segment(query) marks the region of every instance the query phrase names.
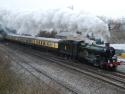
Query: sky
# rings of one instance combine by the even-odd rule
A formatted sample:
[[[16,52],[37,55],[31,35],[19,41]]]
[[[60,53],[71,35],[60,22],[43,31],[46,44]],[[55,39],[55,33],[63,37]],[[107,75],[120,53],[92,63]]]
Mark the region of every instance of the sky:
[[[73,6],[74,10],[79,11],[84,11],[98,15],[101,15],[114,17],[125,16],[125,5],[124,7],[125,1],[123,0],[0,0],[0,8],[7,9],[11,9],[16,11],[19,10],[23,10],[27,11],[32,10],[49,9],[58,8],[70,7]]]

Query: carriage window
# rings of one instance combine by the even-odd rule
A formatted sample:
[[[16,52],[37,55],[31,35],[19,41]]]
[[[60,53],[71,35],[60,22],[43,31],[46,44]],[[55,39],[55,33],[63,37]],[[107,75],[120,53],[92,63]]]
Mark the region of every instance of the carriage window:
[[[55,48],[58,48],[58,43],[55,43]]]
[[[39,45],[41,45],[41,41],[39,39]]]
[[[50,48],[51,46],[51,42],[49,40],[48,45]]]

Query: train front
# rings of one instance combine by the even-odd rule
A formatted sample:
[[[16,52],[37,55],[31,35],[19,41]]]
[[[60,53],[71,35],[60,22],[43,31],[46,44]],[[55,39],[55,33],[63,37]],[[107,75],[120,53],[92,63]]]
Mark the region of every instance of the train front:
[[[97,66],[103,69],[108,69],[108,70],[112,69],[110,70],[114,69],[119,65],[121,64],[117,61],[117,56],[115,54],[115,50],[112,46],[111,48],[109,43],[105,43],[105,46],[97,45],[94,44],[90,45],[89,44],[87,45],[86,46],[84,42],[82,45],[81,43],[81,49],[83,49],[79,51],[79,56],[80,56],[86,60],[90,63],[95,66]]]
[[[119,64],[120,66],[120,62],[117,61],[117,56],[115,54],[115,50],[112,46],[111,48],[109,43],[105,43],[105,46],[103,54],[102,54],[105,59],[101,66],[102,66],[107,69],[115,69]]]

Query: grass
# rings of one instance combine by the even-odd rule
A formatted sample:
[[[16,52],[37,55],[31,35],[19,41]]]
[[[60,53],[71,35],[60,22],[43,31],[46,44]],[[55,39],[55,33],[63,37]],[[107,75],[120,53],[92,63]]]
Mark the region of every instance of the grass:
[[[32,76],[29,76],[25,79],[28,79],[28,83],[26,80],[25,82],[23,78],[22,80],[21,77],[23,75],[18,74],[18,75],[13,71],[9,68],[12,67],[11,62],[11,60],[6,56],[2,53],[2,56],[0,53],[0,94],[59,94],[59,92],[50,87],[47,86],[44,82],[34,79],[29,78]],[[32,80],[29,80],[30,79]]]

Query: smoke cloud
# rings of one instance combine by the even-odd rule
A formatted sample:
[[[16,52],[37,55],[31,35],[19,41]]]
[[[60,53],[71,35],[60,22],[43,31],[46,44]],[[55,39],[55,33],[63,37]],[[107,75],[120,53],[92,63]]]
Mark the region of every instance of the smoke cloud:
[[[18,11],[18,12],[6,10],[0,10],[0,25],[4,28],[9,28],[7,29],[16,31],[17,34],[28,34],[33,36],[37,35],[40,31],[48,31],[46,32],[56,31],[57,33],[62,32],[82,32],[82,37],[86,36],[88,34],[93,34],[95,37],[100,38],[106,41],[110,36],[110,32],[109,34],[107,23],[106,25],[102,20],[95,16],[87,13],[75,11],[68,8],[65,8],[61,9],[50,9],[46,10],[32,11]]]

